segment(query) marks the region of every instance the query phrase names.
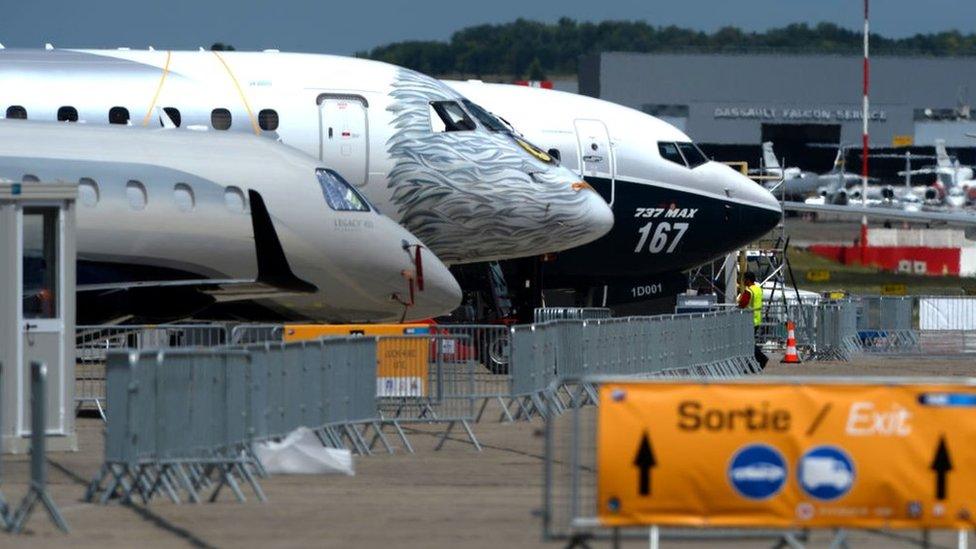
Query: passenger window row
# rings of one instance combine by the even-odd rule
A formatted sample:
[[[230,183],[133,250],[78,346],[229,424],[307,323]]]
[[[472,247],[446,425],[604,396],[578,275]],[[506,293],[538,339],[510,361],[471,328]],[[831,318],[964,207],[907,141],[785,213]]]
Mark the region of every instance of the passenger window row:
[[[232,125],[232,114],[227,108],[217,108],[212,110],[210,118],[210,126],[217,130],[229,130]],[[279,115],[274,109],[264,109],[258,112],[258,125],[262,131],[277,131],[279,124]],[[130,112],[126,107],[116,106],[110,109],[108,113],[109,124],[126,125],[130,122]],[[71,106],[61,106],[57,112],[57,120],[67,122],[77,122],[79,117],[77,109]],[[6,119],[28,119],[27,109],[19,105],[7,106],[5,115]],[[173,107],[165,107],[163,110],[175,126],[179,127],[183,121],[180,111]],[[159,125],[163,125],[161,120]]]
[[[140,211],[145,210],[149,202],[149,195],[146,187],[142,182],[134,180],[126,181],[125,192],[126,200],[130,209],[134,211]],[[88,177],[79,179],[78,194],[78,202],[85,207],[96,207],[102,198],[100,186],[94,179]],[[179,211],[188,213],[194,211],[196,207],[196,196],[192,186],[186,183],[176,183],[173,187],[173,202]],[[226,208],[233,213],[247,213],[247,205],[243,190],[234,186],[227,186],[224,192],[224,203]],[[21,178],[24,183],[39,182],[39,178],[32,174],[26,174]]]

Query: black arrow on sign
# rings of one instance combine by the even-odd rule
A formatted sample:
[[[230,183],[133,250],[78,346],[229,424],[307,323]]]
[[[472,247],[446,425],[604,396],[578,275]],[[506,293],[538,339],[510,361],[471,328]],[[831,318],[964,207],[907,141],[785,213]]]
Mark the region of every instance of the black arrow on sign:
[[[935,494],[937,500],[945,500],[947,493],[947,475],[953,468],[951,460],[944,435],[940,438],[930,469],[936,473]]]
[[[638,491],[641,496],[647,496],[651,494],[651,470],[656,464],[655,458],[647,431],[644,431],[638,450],[633,463],[638,468],[639,474],[639,487]]]

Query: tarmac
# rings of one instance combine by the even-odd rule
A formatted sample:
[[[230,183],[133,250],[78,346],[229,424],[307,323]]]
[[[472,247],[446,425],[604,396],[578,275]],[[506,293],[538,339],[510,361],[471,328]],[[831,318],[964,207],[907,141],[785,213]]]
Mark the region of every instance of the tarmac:
[[[96,418],[79,418],[79,452],[49,454],[49,490],[72,530],[68,536],[54,529],[41,507],[36,509],[23,536],[0,533],[0,548],[38,547],[105,548],[138,546],[142,549],[161,547],[514,547],[565,546],[565,542],[543,542],[537,511],[542,507],[542,422],[505,424],[486,419],[474,427],[485,451],[478,453],[459,436],[453,437],[443,449],[435,451],[436,438],[431,430],[414,431],[410,436],[417,453],[380,454],[355,458],[356,476],[274,476],[261,481],[270,501],[238,503],[226,492],[216,504],[175,504],[158,498],[147,505],[89,504],[81,501],[86,486],[101,464],[103,424]],[[972,358],[860,357],[849,363],[808,363],[796,366],[771,362],[764,375],[923,376],[967,376],[976,372],[976,362]],[[1,492],[14,506],[28,489],[28,456],[3,456]],[[775,539],[716,540],[712,539],[675,540],[664,538],[663,547],[774,546]],[[900,543],[889,533],[850,532],[850,545],[860,547],[913,546]],[[955,545],[955,533],[932,533],[932,541],[941,546]],[[813,532],[810,546],[827,547],[831,532]],[[917,531],[896,534],[916,542],[922,538]],[[624,542],[625,547],[646,546],[646,542]],[[593,547],[609,547],[608,542],[591,542]]]

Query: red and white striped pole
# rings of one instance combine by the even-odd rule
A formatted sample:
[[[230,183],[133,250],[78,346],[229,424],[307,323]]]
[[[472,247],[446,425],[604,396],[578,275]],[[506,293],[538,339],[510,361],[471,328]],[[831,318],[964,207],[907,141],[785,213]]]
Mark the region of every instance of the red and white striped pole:
[[[862,207],[867,208],[868,182],[869,128],[869,39],[869,0],[864,0],[864,18],[863,41],[863,95],[862,118],[863,127],[862,136]],[[867,215],[862,215],[861,231],[862,263],[864,263],[864,251],[866,251],[868,230]]]
[[[861,206],[867,208],[868,204],[868,120],[871,116],[870,105],[868,101],[868,93],[871,71],[870,57],[868,55],[868,39],[870,32],[868,25],[868,0],[864,0],[864,105],[861,111],[861,120],[863,124],[863,131],[861,135]],[[861,246],[866,247],[868,234],[868,218],[865,214],[861,219]]]

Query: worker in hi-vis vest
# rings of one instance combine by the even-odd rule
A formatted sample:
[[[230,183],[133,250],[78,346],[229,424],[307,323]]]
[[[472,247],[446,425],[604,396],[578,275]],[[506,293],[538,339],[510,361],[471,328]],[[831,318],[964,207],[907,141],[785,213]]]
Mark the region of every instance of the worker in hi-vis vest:
[[[744,273],[745,290],[739,295],[738,307],[742,309],[748,309],[752,311],[754,328],[754,334],[758,340],[760,326],[762,321],[763,290],[756,280],[755,274],[751,272]],[[755,359],[759,363],[760,367],[764,368],[769,358],[763,353],[757,341],[754,348]]]

